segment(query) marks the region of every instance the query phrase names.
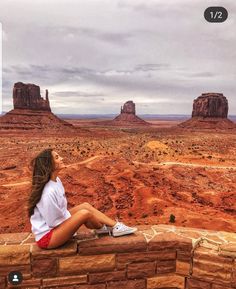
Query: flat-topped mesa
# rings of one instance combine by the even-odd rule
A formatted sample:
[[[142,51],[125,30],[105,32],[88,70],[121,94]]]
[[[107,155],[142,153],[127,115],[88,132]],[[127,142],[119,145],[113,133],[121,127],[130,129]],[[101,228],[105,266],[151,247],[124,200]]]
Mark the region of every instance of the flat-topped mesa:
[[[194,100],[193,105],[192,117],[201,117],[205,118],[210,117],[210,118],[214,117],[219,118],[227,118],[228,114],[228,101],[226,97],[221,93],[204,93],[196,99]]]
[[[127,101],[123,106],[123,108],[121,105],[121,113],[127,113],[136,115],[135,114],[135,103],[132,101]]]
[[[40,94],[40,87],[34,84],[25,84],[21,82],[18,82],[14,84],[13,93],[13,101],[14,109],[25,109],[36,110],[47,111],[51,111],[48,95],[48,90],[46,90],[46,99],[42,98]]]
[[[178,124],[178,126],[183,128],[198,129],[236,129],[236,124],[227,118],[228,114],[228,101],[226,97],[221,93],[202,93],[202,95],[195,99],[193,103],[192,118],[182,123]]]

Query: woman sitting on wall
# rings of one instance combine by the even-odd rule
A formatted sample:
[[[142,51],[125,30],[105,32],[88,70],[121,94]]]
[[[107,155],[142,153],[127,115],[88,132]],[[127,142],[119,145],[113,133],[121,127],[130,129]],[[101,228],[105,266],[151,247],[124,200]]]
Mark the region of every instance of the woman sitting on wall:
[[[115,237],[133,233],[138,229],[136,228],[129,227],[121,222],[115,221],[98,210],[88,203],[83,203],[68,210],[64,187],[58,175],[59,171],[65,167],[62,157],[55,151],[51,149],[46,149],[39,154],[32,162],[33,170],[31,195],[30,196],[28,206],[28,214],[30,219],[32,232],[39,247],[50,249],[61,246],[71,238],[82,224],[91,229],[96,229],[96,233],[107,233],[111,234]]]

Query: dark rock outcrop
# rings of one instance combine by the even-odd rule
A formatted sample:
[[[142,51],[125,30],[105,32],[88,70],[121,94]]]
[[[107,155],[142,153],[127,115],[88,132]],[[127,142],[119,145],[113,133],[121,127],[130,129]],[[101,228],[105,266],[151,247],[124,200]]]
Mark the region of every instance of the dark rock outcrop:
[[[204,117],[204,118],[208,117],[227,118],[228,112],[228,101],[225,96],[221,93],[204,93],[196,99],[194,101],[193,106],[192,117]]]
[[[123,108],[121,105],[121,112],[120,112],[121,114],[124,113],[134,114],[135,116],[135,103],[132,101],[127,101],[123,106]]]
[[[179,124],[178,126],[183,128],[206,129],[231,129],[236,128],[236,124],[227,118],[228,114],[228,101],[226,97],[221,93],[204,93],[196,99],[195,99],[193,103],[192,118],[184,122]]]
[[[0,118],[0,129],[5,130],[43,130],[56,131],[61,132],[61,129],[65,129],[70,131],[75,129],[73,125],[59,118],[51,112],[48,94],[48,90],[46,90],[46,99],[43,99],[40,94],[40,87],[34,84],[26,84],[19,82],[15,84],[13,90],[13,99],[14,109],[10,111],[1,117]]]
[[[127,101],[123,106],[123,108],[121,105],[121,113],[111,122],[115,125],[120,125],[118,124],[127,125],[146,125],[150,125],[150,124],[137,116],[136,117],[135,110],[135,103],[132,101]]]
[[[25,84],[21,82],[19,82],[14,84],[13,93],[13,101],[14,109],[25,109],[36,110],[47,111],[51,111],[50,106],[48,95],[48,90],[46,90],[46,99],[42,98],[40,94],[40,87],[34,84]]]

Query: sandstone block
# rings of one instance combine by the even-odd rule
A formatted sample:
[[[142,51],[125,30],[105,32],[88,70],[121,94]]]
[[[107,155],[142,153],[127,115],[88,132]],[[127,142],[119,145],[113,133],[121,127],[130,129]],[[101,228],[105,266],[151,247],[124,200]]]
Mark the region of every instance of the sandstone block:
[[[167,232],[169,233],[165,233],[155,236],[148,244],[148,250],[160,250],[173,249],[179,249],[183,251],[191,251],[192,247],[192,240],[189,238],[183,237],[176,234],[172,232]]]
[[[181,276],[175,275],[170,275],[166,274],[168,275],[154,277],[150,278],[147,278],[147,289],[151,289],[166,288],[171,288],[184,289],[185,283],[185,278]]]
[[[104,255],[100,255],[80,256],[81,255],[73,256],[69,257],[59,258],[59,271],[60,275],[65,275],[75,273],[80,274],[90,272],[101,272],[114,270],[115,266],[115,255],[113,254],[102,254]]]
[[[63,289],[74,289],[75,288],[72,284],[72,286],[65,285],[67,286],[53,287],[49,286],[51,287],[44,287],[43,289],[55,289],[53,288],[58,289],[60,289],[58,288]],[[38,288],[35,288],[36,289],[40,289],[42,288],[36,287]],[[34,289],[32,288],[26,288],[29,289]],[[78,287],[81,288],[83,287]]]
[[[57,272],[57,259],[55,258],[48,258],[44,259],[38,259],[32,260],[32,272],[34,277],[51,277],[56,276]]]
[[[79,243],[79,254],[83,255],[100,254],[110,253],[121,252],[144,251],[145,251],[147,247],[147,245],[146,241],[143,235],[139,234],[134,234],[127,236],[123,236],[119,238],[112,238],[109,236],[102,237],[98,239],[92,240],[88,240]]]
[[[206,282],[191,278],[187,278],[186,285],[186,289],[211,289],[211,284]]]
[[[219,255],[221,256],[228,257],[236,258],[236,243],[232,243],[230,244],[222,244],[220,247],[220,251]]]
[[[234,289],[231,287],[227,287],[215,284],[212,284],[212,285],[211,289]]]
[[[6,233],[4,234],[0,234],[0,243],[2,244],[6,243],[7,244],[19,244],[24,240],[31,234],[29,233],[13,233],[15,234],[10,233]]]
[[[172,250],[163,250],[161,251],[157,251],[137,252],[129,253],[117,254],[116,257],[116,265],[118,269],[124,269],[126,266],[126,264],[129,264],[133,262],[149,262],[157,260],[175,260],[176,258],[176,251]]]
[[[177,258],[179,261],[190,262],[191,258],[191,250],[184,251],[180,250],[177,250]]]
[[[43,279],[43,286],[46,287],[51,286],[51,287],[67,285],[75,285],[82,284],[87,282],[87,275],[82,275],[80,276],[66,276],[54,278]]]
[[[107,285],[107,289],[116,289],[120,288],[131,289],[146,289],[145,280],[143,279],[139,279],[135,280],[130,280],[120,281],[108,282]]]
[[[32,245],[32,257],[35,259],[40,259],[48,257],[57,257],[68,256],[76,254],[77,250],[77,241],[75,240],[70,240],[63,245],[55,249],[49,249],[51,250],[43,249],[40,248],[36,245]]]
[[[78,285],[73,285],[69,286],[69,285],[64,286],[48,287],[43,287],[46,289],[55,289],[53,288],[58,289],[106,289],[106,284],[98,284],[94,285],[86,284],[82,284]],[[29,289],[31,289],[30,287]],[[32,289],[34,289],[33,287]]]
[[[17,285],[12,285],[12,284],[8,282],[7,285],[9,286],[6,288],[23,288],[21,289],[29,288],[31,289],[33,287],[40,286],[41,284],[41,279],[34,279],[24,280],[24,277],[23,280],[21,284],[16,286]]]
[[[219,247],[219,244],[215,243],[217,242],[213,242],[210,240],[204,239],[201,243],[201,247],[204,248],[217,251]]]
[[[143,262],[141,263],[135,263],[129,264],[127,270],[127,274],[128,278],[132,278],[130,279],[137,278],[141,278],[155,275],[156,262]]]
[[[107,272],[97,273],[92,273],[88,275],[89,283],[94,284],[108,281],[123,280],[126,278],[126,272],[124,271],[115,271],[111,272]]]
[[[220,263],[199,259],[201,258],[195,258],[194,256],[193,265],[193,276],[199,278],[197,279],[202,279],[210,282],[217,281],[223,283],[230,283],[231,279],[231,277],[232,265],[226,263]]]
[[[189,276],[190,274],[190,263],[184,262],[177,260],[176,265],[176,273],[181,274],[179,275]]]
[[[9,272],[14,271],[20,271],[23,275],[24,276],[29,275],[31,272],[31,266],[30,264],[26,265],[14,265],[10,266],[4,265],[6,266],[1,266],[1,263],[0,265],[0,276],[4,276],[8,274]]]
[[[10,245],[4,246],[6,245],[1,245],[0,248],[0,265],[2,266],[7,265],[7,266],[11,265],[15,265],[30,264],[30,246],[28,245]]]
[[[176,271],[176,260],[158,260],[157,262],[157,266],[156,273],[158,274],[162,274],[171,273]]]
[[[106,284],[100,284],[92,285],[87,284],[83,285],[80,285],[72,288],[75,289],[73,288],[78,289],[106,289]],[[67,289],[67,287],[64,288]],[[59,288],[61,289],[61,287]]]
[[[194,259],[199,259],[204,260],[215,263],[220,263],[232,266],[233,259],[232,258],[222,257],[224,256],[219,256],[218,251],[212,250],[211,250],[204,248],[198,247],[194,252]]]

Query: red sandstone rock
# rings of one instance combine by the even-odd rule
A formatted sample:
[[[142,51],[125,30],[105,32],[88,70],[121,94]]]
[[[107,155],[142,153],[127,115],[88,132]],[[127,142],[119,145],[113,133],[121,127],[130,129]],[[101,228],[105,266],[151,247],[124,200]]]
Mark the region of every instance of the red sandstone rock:
[[[32,275],[37,278],[38,277],[52,277],[56,275],[57,269],[57,259],[55,258],[46,258],[44,259],[33,259],[32,262]]]
[[[129,125],[130,124],[149,125],[149,123],[148,123],[137,116],[136,117],[135,110],[135,103],[132,101],[127,101],[121,108],[121,113],[111,122],[115,125],[121,123],[119,124],[125,124]]]
[[[125,280],[126,278],[126,272],[124,269],[123,271],[105,272],[98,273],[94,273],[88,274],[89,283],[91,284],[95,284],[100,283],[106,281],[106,282],[118,280]]]
[[[227,118],[228,112],[228,102],[225,96],[224,97],[222,93],[204,93],[196,99],[194,101],[193,106],[192,117],[212,117]]]
[[[13,99],[14,109],[10,111],[0,118],[0,129],[5,130],[11,129],[12,130],[30,130],[34,129],[39,130],[52,129],[56,130],[65,128],[68,130],[73,129],[73,125],[59,118],[51,112],[48,94],[48,90],[46,90],[46,99],[43,99],[40,94],[40,87],[34,84],[26,84],[19,82],[15,84],[13,90]]]
[[[19,82],[14,84],[13,93],[13,99],[14,109],[27,109],[36,110],[51,111],[49,101],[48,94],[48,90],[46,90],[46,99],[43,99],[40,94],[40,87],[34,84],[25,84],[21,82]]]
[[[154,262],[148,262],[132,263],[127,265],[127,277],[130,279],[139,278],[143,278],[155,275],[156,266],[156,262],[152,261]],[[157,266],[159,270],[160,268],[162,269],[158,271],[164,270],[162,271],[164,271],[166,266],[163,266],[162,268],[159,263]],[[161,261],[164,262],[170,262],[175,263],[175,260],[171,261]],[[161,262],[160,260],[159,262]]]
[[[135,103],[132,101],[127,101],[123,106],[123,108],[121,105],[121,113],[128,113],[136,115],[135,114]]]
[[[49,111],[32,110],[26,109],[13,109],[0,118],[0,129],[9,130],[9,129],[14,130],[30,130],[34,129],[35,130],[56,129],[65,128],[70,129],[74,127],[65,121],[60,119],[55,115]]]
[[[226,97],[221,93],[204,93],[196,99],[195,99],[193,103],[192,118],[178,125],[183,128],[211,129],[231,129],[236,128],[236,125],[232,121],[227,118],[228,112],[228,101]]]
[[[96,122],[92,122],[90,123],[96,125],[109,126],[145,126],[152,125],[135,115],[135,103],[132,101],[127,101],[123,106],[123,108],[121,105],[121,113],[116,117],[112,120],[108,120]]]
[[[207,282],[202,281],[195,279],[191,278],[187,278],[186,282],[188,283],[186,283],[187,287],[185,288],[190,289],[199,289],[197,288],[205,289],[209,289],[211,288],[211,284]]]

